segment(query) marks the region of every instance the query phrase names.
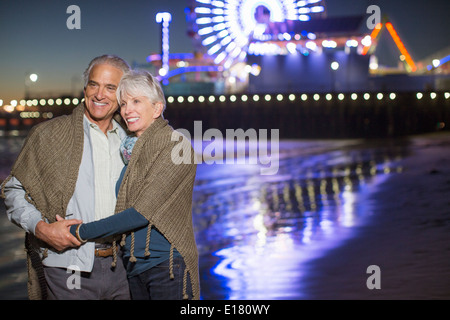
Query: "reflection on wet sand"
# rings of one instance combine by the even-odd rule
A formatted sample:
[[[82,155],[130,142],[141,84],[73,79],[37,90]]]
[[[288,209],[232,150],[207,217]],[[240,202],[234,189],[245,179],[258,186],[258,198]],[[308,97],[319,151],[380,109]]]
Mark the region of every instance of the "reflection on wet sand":
[[[302,279],[307,276],[301,263],[325,254],[328,249],[338,246],[340,242],[352,236],[353,227],[364,223],[372,214],[370,203],[365,201],[365,195],[388,174],[402,172],[399,162],[407,153],[407,141],[397,140],[389,142],[383,141],[343,140],[315,141],[280,141],[279,172],[275,175],[260,175],[260,164],[199,164],[193,200],[193,212],[196,237],[200,255],[200,274],[203,299],[302,299]],[[26,269],[23,248],[23,232],[7,220],[2,207],[0,231],[0,299],[26,299]],[[16,155],[10,154],[6,159],[1,159],[2,171],[14,161]],[[17,140],[13,145],[20,145],[21,141]],[[14,150],[21,149],[13,146]]]
[[[320,256],[352,235],[352,227],[363,223],[372,214],[370,206],[363,198],[377,182],[381,181],[386,174],[403,171],[397,162],[404,156],[406,148],[403,144],[382,145],[360,141],[351,140],[347,141],[283,141],[280,145],[280,170],[276,176],[260,176],[256,167],[249,165],[199,165],[194,196],[194,216],[200,256],[203,299],[298,299],[305,298],[302,294],[302,277],[306,276],[301,265],[306,261]]]

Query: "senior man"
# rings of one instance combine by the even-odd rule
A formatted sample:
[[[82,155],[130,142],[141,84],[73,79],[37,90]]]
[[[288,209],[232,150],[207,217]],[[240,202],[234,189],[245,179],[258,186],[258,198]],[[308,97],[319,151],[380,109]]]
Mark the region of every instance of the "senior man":
[[[77,106],[70,115],[58,117],[38,125],[31,130],[9,176],[2,185],[2,194],[5,198],[8,218],[26,231],[26,246],[29,275],[28,290],[29,299],[129,299],[129,288],[124,267],[120,263],[111,269],[114,248],[107,239],[101,243],[89,242],[83,245],[68,232],[70,225],[81,221],[86,222],[98,220],[113,214],[116,200],[115,193],[115,184],[124,165],[119,152],[120,142],[127,135],[119,123],[113,119],[118,108],[115,92],[122,76],[130,67],[123,59],[112,55],[103,55],[93,59],[84,73],[84,102]]]

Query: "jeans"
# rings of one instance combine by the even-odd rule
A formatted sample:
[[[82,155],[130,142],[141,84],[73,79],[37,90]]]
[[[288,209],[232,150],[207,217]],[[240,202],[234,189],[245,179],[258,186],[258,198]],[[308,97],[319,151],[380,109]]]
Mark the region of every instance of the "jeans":
[[[128,279],[130,288],[131,296],[133,300],[183,300],[183,279],[185,267],[184,261],[182,257],[173,257],[173,267],[174,279],[170,279],[169,259],[150,269]],[[189,299],[192,299],[192,290],[189,273],[188,272],[187,279],[186,293],[188,294]]]

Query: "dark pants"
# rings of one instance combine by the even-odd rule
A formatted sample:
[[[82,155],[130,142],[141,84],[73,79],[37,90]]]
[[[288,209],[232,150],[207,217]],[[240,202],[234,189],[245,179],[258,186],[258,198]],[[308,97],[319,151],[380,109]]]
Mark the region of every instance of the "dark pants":
[[[132,300],[183,300],[183,280],[185,265],[183,258],[179,257],[174,257],[173,262],[173,267],[174,279],[170,279],[169,260],[167,260],[156,266],[135,276],[129,278],[129,283]],[[189,299],[192,299],[192,288],[189,275],[188,273],[186,292],[188,295]]]
[[[94,264],[92,272],[79,272],[78,274],[71,272],[68,273],[65,268],[44,267],[45,276],[47,281],[48,300],[130,300],[129,287],[125,269],[122,262],[122,258],[118,257],[118,262],[115,268],[111,268],[112,256],[110,257],[95,257]]]

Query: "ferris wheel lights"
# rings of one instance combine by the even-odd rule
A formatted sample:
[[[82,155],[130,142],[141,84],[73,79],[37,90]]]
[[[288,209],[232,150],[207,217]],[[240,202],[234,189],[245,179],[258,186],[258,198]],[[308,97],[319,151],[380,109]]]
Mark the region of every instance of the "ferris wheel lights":
[[[227,53],[223,51],[224,52],[222,52],[218,55],[214,61],[217,64],[219,64],[226,58],[227,54]]]
[[[220,15],[224,14],[224,10],[220,8],[214,8],[213,10],[212,8],[212,13],[216,15]]]
[[[311,7],[310,12],[315,13],[319,13],[324,11],[324,7],[322,6],[313,6],[315,7]]]
[[[213,43],[217,40],[217,37],[213,35],[214,36],[211,36],[203,40],[202,43],[205,47],[206,46]]]
[[[216,7],[224,7],[224,2],[222,1],[215,0],[211,2],[212,5]]]
[[[222,47],[220,44],[216,44],[207,51],[208,55],[212,56],[213,55],[219,51]]]
[[[283,23],[289,20],[299,21],[310,21],[313,14],[324,11],[324,7],[318,4],[323,0],[308,0],[304,1],[288,0],[196,0],[197,4],[194,12],[198,15],[195,20],[198,27],[198,35],[202,37],[201,44],[207,47],[207,54],[212,56],[216,64],[221,64],[225,69],[240,61],[244,61],[248,53],[257,54],[279,54],[283,49],[277,44],[269,44],[270,40],[293,41],[294,34],[287,32],[279,32],[273,33],[268,27],[268,19],[272,23]],[[309,39],[315,39],[315,35],[311,34]],[[291,45],[290,50],[294,51]]]
[[[222,16],[216,16],[212,18],[212,21],[215,23],[219,23],[224,22],[224,17]]]
[[[301,14],[298,19],[301,21],[309,21],[311,18],[309,15]]]
[[[204,27],[206,28],[199,29],[198,34],[201,35],[206,35],[213,32],[214,31],[213,27]]]
[[[224,23],[221,23],[214,25],[213,28],[215,31],[219,31],[223,30],[228,26]]]
[[[227,30],[223,30],[221,31],[217,34],[218,38],[223,38],[227,37],[227,35],[230,39],[231,42],[231,37],[228,36],[229,35],[228,31]]]
[[[196,23],[200,25],[205,24],[210,24],[212,22],[212,18],[208,17],[204,17],[196,19]]]
[[[227,46],[225,49],[225,51],[229,53],[230,52],[236,48],[236,44],[233,42],[228,45]]]
[[[227,36],[223,38],[220,43],[223,46],[225,46],[229,44],[232,40],[233,39],[229,36]]]
[[[203,14],[209,14],[213,11],[209,8],[203,7],[196,7],[194,11],[196,12],[194,13]]]

